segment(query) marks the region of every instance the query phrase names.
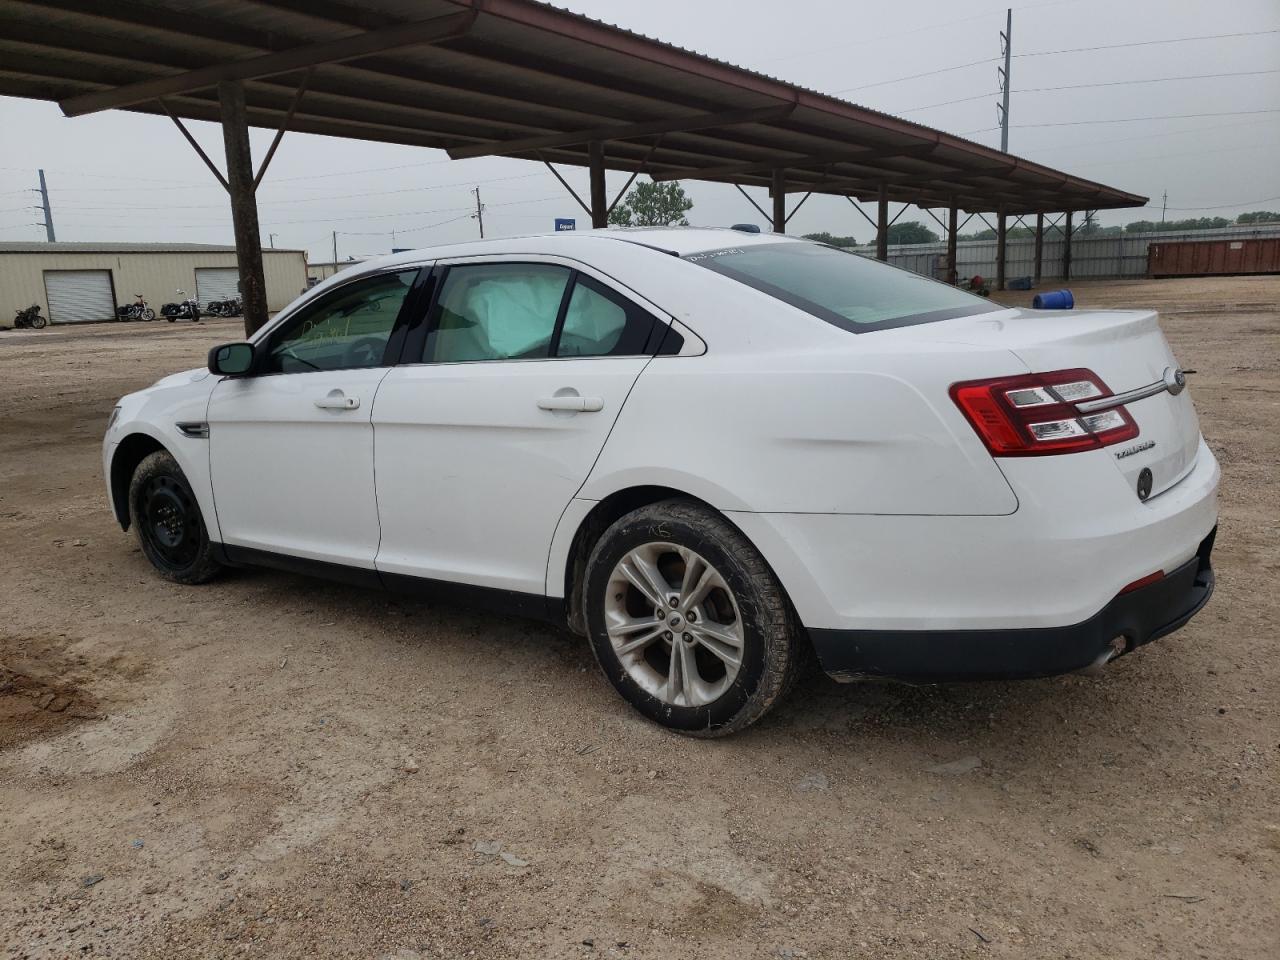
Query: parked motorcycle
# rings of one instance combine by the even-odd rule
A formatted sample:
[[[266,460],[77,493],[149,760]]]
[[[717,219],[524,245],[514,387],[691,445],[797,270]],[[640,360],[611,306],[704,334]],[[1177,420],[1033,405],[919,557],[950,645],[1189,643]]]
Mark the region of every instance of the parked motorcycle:
[[[156,314],[148,305],[141,293],[135,295],[136,299],[134,303],[117,307],[117,319],[121,321],[133,321],[137,320],[154,321]]]
[[[232,317],[242,315],[242,305],[241,301],[237,296],[226,300],[216,301],[211,301],[206,308],[208,314],[212,316],[225,317]]]
[[[26,328],[43,329],[47,324],[47,318],[42,315],[40,305],[33,304],[27,308],[15,312],[14,328]]]
[[[184,298],[180,301],[163,304],[161,314],[171,323],[181,319],[199,322],[201,315],[200,307],[198,301],[194,298],[187,296],[186,291],[179,289],[175,292]]]

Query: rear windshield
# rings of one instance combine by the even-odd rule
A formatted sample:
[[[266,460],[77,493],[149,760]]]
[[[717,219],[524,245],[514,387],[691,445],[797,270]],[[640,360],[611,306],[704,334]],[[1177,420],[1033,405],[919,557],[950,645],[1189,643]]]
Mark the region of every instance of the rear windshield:
[[[812,243],[782,242],[688,254],[684,259],[741,282],[851,332],[859,333],[991,312],[1002,308],[984,299],[916,274],[843,250]]]

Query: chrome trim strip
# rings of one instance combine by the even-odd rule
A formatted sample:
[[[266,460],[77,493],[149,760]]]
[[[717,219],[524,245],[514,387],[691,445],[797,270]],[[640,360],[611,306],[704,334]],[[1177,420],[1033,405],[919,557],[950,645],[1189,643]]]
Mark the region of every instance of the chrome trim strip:
[[[1183,370],[1170,367],[1165,369],[1161,380],[1115,395],[1076,403],[1075,408],[1079,413],[1086,414],[1104,411],[1167,391],[1175,396],[1181,393],[1185,388],[1185,374]]]
[[[209,426],[207,422],[179,422],[174,425],[186,437],[197,439],[207,439],[209,435]]]

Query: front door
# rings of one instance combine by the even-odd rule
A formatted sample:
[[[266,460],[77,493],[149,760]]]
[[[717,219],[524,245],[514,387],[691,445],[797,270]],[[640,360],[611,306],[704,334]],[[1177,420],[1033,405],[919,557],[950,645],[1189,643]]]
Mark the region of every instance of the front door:
[[[383,533],[376,566],[381,573],[451,581],[542,596],[549,548],[559,518],[588,475],[633,384],[647,362],[657,322],[653,315],[595,278],[555,262],[467,262],[446,266],[428,324],[421,361],[393,368],[380,388],[374,411],[376,486]]]
[[[378,386],[389,371],[388,344],[419,271],[413,269],[354,280],[303,308],[258,345],[253,376],[223,380],[214,388],[208,411],[212,487],[222,539],[234,555],[236,548],[372,570],[380,534],[373,482],[373,430],[370,419]]]

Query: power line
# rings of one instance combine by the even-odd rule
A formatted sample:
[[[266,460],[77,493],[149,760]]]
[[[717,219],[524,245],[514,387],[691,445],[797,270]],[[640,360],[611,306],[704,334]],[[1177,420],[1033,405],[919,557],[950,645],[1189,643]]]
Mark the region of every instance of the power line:
[[[1280,200],[1280,196],[1276,196],[1258,200],[1237,202],[1212,206],[1190,207],[1168,207],[1167,209],[1179,212],[1189,212],[1225,209],[1248,206],[1255,206]]]
[[[1257,36],[1269,34],[1280,33],[1280,28],[1213,35],[1130,42],[1114,44],[1017,54],[1016,57],[1035,57],[1114,49],[1210,40]]]
[[[979,65],[995,62],[1000,58],[992,57],[958,65],[873,83],[852,87],[839,89],[831,92],[835,94],[846,93],[931,76],[960,70]]]
[[[978,95],[945,101],[937,103],[896,111],[896,113],[901,114],[916,112],[959,103],[970,102],[976,100],[985,99],[990,96],[996,95],[996,92],[989,92]]]
[[[1079,84],[1036,88],[1022,88],[1014,90],[1015,93],[1045,92],[1116,86],[1157,83],[1175,81],[1210,79],[1280,73],[1280,68],[1222,73],[1155,78]]]
[[[1162,115],[1156,116],[1053,122],[1015,125],[1020,128],[1036,128],[1134,122],[1158,120],[1204,118],[1222,116],[1251,115],[1280,112],[1276,107],[1262,110],[1236,111],[1180,115]],[[964,132],[957,135],[964,137],[997,129],[999,127],[987,127]],[[1151,135],[1156,136],[1172,135],[1176,133],[1197,133],[1218,127],[1207,127],[1199,131],[1189,130],[1172,132],[1167,134]],[[1224,126],[1234,126],[1247,124],[1229,124]],[[1124,142],[1122,139],[1108,142]]]
[[[1075,121],[1067,121],[1027,124],[1018,124],[1018,128],[1029,128],[1071,126],[1149,121],[1175,119],[1187,119],[1226,116],[1249,115],[1280,113],[1280,108],[1269,108],[1269,109],[1174,115],[1159,115],[1139,117],[1115,118]]]

